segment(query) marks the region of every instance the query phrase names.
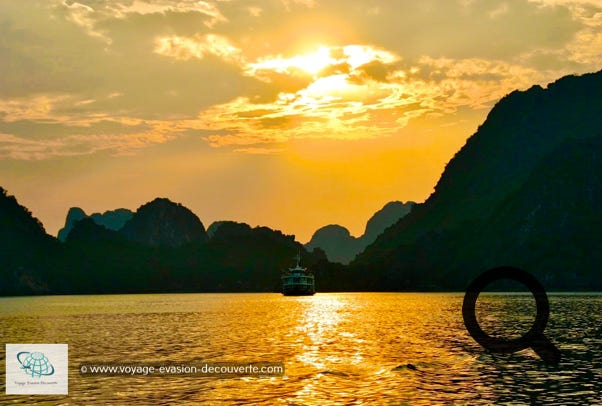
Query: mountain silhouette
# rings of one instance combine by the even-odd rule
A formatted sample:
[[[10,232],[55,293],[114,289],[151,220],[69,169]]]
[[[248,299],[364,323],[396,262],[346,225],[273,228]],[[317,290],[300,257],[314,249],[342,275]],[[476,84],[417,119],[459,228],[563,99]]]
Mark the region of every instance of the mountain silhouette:
[[[32,291],[48,292],[49,267],[54,267],[53,253],[58,249],[55,239],[46,233],[42,224],[28,209],[18,203],[15,197],[8,195],[7,191],[0,186],[0,294],[25,294]]]
[[[64,242],[67,238],[75,223],[80,220],[89,217],[97,224],[103,226],[108,229],[117,231],[121,229],[127,221],[132,218],[133,214],[130,210],[122,208],[114,210],[107,211],[103,213],[94,213],[88,216],[80,207],[73,207],[69,209],[64,227],[60,229],[57,235],[58,240]]]
[[[208,227],[206,232],[207,234],[208,239],[211,239],[221,225],[228,222],[229,221],[215,221]]]
[[[218,272],[225,276],[218,284],[227,285],[235,291],[278,291],[281,283],[280,279],[281,271],[293,265],[295,254],[301,250],[303,261],[307,262],[310,257],[292,235],[286,235],[277,230],[272,230],[266,227],[252,227],[247,224],[230,221],[221,221],[206,245],[213,265],[210,267],[222,269]]]
[[[381,234],[389,227],[394,224],[400,219],[409,214],[415,204],[414,202],[409,201],[405,203],[398,201],[393,201],[388,203],[381,209],[374,214],[368,221],[363,235],[359,237],[363,245],[362,250],[367,246],[376,240],[377,237]]]
[[[335,262],[345,264],[349,263],[362,249],[358,238],[352,236],[347,228],[335,224],[331,224],[323,227],[317,230],[313,235],[311,239],[305,246],[308,250],[313,250],[318,247],[323,250],[329,260]]]
[[[103,213],[94,213],[90,215],[96,224],[103,226],[108,229],[117,231],[121,229],[125,224],[128,221],[132,218],[134,213],[128,209],[122,208],[106,211]]]
[[[324,291],[464,290],[471,279],[488,268],[504,265],[521,267],[535,275],[549,290],[602,290],[602,97],[602,72],[564,77],[544,88],[535,86],[525,91],[512,92],[496,104],[485,121],[447,165],[433,193],[424,203],[414,205],[409,213],[387,228],[389,204],[368,222],[364,236],[354,240],[343,227],[330,225],[327,229],[341,241],[361,241],[382,233],[347,266],[328,262],[326,250],[317,246],[310,253],[291,236],[268,228],[227,221],[212,223],[210,238],[199,218],[187,208],[163,197],[144,204],[119,230],[107,228],[81,210],[70,210],[68,222],[72,228],[63,244],[46,233],[42,224],[12,196],[0,187],[0,295],[168,292],[221,292],[274,291],[279,288],[280,272],[293,264],[292,258],[300,251],[303,265],[315,271],[317,290]]]
[[[214,222],[212,238],[208,239],[201,221],[188,208],[164,198],[158,198],[141,206],[129,221],[118,231],[99,224],[93,216],[88,216],[80,209],[72,209],[69,214],[71,227],[64,244],[46,233],[41,223],[12,196],[0,188],[0,265],[0,295],[73,294],[168,292],[262,292],[279,290],[281,271],[293,265],[295,254],[301,253],[302,263],[321,275],[321,289],[337,291],[343,270],[328,263],[323,252],[317,249],[311,254],[290,235],[264,227],[251,227],[247,224],[228,221]]]
[[[379,237],[353,263],[354,272],[375,272],[368,289],[463,289],[476,274],[494,266],[505,265],[521,266],[538,276],[551,288],[599,289],[602,245],[600,192],[602,188],[600,160],[602,132],[602,72],[579,76],[568,76],[548,85],[546,89],[536,85],[526,91],[515,91],[500,100],[491,111],[486,120],[447,165],[432,195]]]
[[[205,229],[202,223],[194,213],[180,204],[172,202],[165,198],[158,198],[141,206],[132,217],[119,231],[127,240],[153,246],[177,247],[188,243],[205,241],[207,237]]]
[[[368,221],[363,235],[359,237],[353,237],[345,227],[336,224],[324,226],[316,231],[309,242],[305,245],[308,250],[312,250],[316,248],[320,248],[326,253],[328,260],[339,263],[347,264],[352,260],[370,244],[388,227],[395,223],[401,218],[409,213],[414,203],[410,202],[405,203],[397,201],[393,201],[388,203],[381,209],[374,214]]]
[[[74,242],[97,243],[105,241],[124,241],[126,238],[116,231],[99,224],[91,217],[84,217],[84,218],[75,222],[72,226],[72,228],[67,237],[66,242]]]

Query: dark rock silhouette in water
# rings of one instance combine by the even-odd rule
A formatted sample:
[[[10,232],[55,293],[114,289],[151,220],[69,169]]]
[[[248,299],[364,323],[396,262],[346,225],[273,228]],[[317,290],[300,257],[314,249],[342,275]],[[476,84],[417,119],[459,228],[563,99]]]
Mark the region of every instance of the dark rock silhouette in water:
[[[413,364],[410,363],[406,364],[402,364],[392,369],[394,371],[413,370],[414,371],[419,369]]]

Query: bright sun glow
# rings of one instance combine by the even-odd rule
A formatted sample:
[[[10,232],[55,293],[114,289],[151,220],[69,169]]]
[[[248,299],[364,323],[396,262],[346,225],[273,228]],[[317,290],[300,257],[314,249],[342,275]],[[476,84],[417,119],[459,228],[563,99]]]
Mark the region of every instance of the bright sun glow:
[[[301,69],[309,73],[314,75],[318,73],[330,65],[336,64],[336,59],[332,58],[330,52],[329,47],[321,47],[315,52],[311,54],[294,57],[291,61],[293,66]]]
[[[281,139],[284,129],[300,137],[314,138],[325,134],[329,137],[360,138],[388,133],[405,124],[414,112],[394,113],[398,108],[419,103],[418,99],[404,85],[397,83],[395,74],[402,75],[402,71],[393,65],[401,58],[395,54],[370,45],[351,45],[341,46],[322,46],[315,48],[313,52],[285,57],[281,55],[269,55],[252,62],[245,62],[243,69],[246,75],[277,86],[283,80],[291,78],[291,90],[279,92],[277,99],[271,102],[257,103],[244,96],[208,110],[199,117],[202,128],[213,128],[217,124],[226,125],[234,134],[230,136],[214,135],[207,137],[212,145],[246,145],[245,137],[253,138],[250,143],[256,142],[254,137],[260,133],[270,139]],[[373,129],[367,124],[373,118],[379,120],[380,126]],[[385,109],[381,115],[379,109]]]
[[[346,46],[320,46],[313,52],[294,56],[286,58],[280,55],[276,56],[269,56],[261,59],[254,63],[248,63],[246,67],[247,74],[270,81],[270,75],[274,73],[296,76],[311,76],[313,80],[306,88],[298,92],[297,104],[302,104],[307,101],[307,105],[314,106],[328,101],[343,100],[358,93],[362,93],[362,89],[358,86],[353,84],[352,76],[357,76],[362,66],[376,62],[384,64],[391,64],[400,58],[396,55],[384,50],[365,45],[348,45]]]
[[[300,71],[314,76],[328,68],[334,66],[346,66],[349,70],[353,70],[361,66],[375,61],[387,64],[393,63],[399,59],[398,56],[386,51],[363,45],[349,45],[342,47],[319,46],[314,52],[306,54],[298,55],[287,58],[280,55],[265,57],[253,63],[249,63],[246,68],[247,74],[254,75],[271,71],[283,74],[294,74]]]
[[[305,96],[315,99],[318,99],[327,96],[333,99],[341,99],[349,89],[350,85],[347,81],[347,75],[343,74],[337,74],[317,79],[301,92]]]
[[[258,62],[249,64],[248,71],[253,74],[260,71],[274,71],[280,73],[293,73],[294,70],[301,70],[308,74],[315,75],[327,67],[334,64],[338,61],[331,56],[330,48],[325,46],[321,46],[313,53],[285,58],[281,56],[271,57],[260,59]]]

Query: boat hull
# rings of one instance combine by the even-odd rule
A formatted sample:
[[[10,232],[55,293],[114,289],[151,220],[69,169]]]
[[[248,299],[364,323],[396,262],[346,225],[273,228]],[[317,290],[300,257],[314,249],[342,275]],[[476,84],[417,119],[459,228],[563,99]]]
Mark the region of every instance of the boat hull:
[[[307,286],[296,286],[292,285],[294,286],[284,286],[282,292],[284,296],[310,296],[315,294],[315,290],[311,287]]]

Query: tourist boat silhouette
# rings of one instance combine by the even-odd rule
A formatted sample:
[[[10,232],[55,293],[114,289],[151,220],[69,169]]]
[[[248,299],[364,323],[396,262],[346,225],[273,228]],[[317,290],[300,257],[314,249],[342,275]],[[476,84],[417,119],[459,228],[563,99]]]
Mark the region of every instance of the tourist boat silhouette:
[[[282,282],[282,293],[286,296],[307,296],[315,294],[315,281],[313,272],[300,265],[300,252],[298,252],[296,258],[296,266],[292,268],[288,268],[281,276]]]

